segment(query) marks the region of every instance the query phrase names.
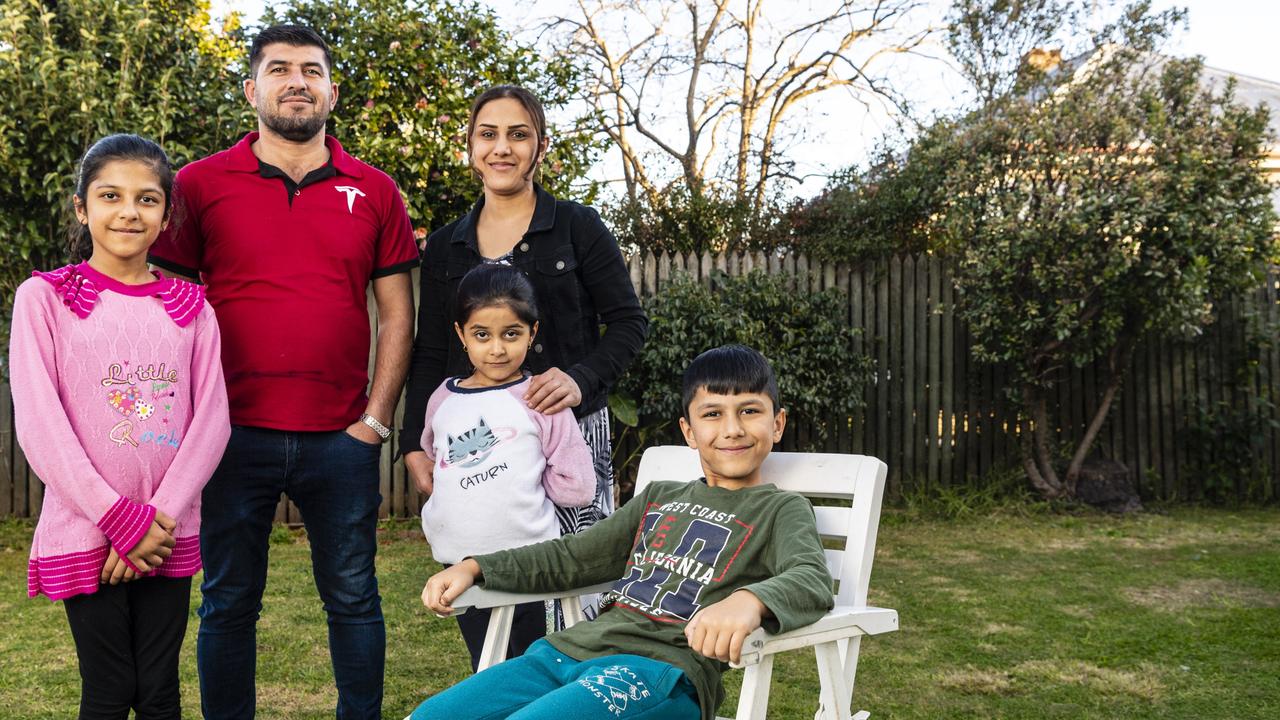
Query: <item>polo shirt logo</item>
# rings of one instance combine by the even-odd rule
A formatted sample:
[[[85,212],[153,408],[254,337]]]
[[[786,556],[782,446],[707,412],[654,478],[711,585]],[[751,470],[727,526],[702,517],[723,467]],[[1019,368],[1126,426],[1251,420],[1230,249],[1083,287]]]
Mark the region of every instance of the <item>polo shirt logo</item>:
[[[335,186],[335,190],[346,194],[348,210],[351,214],[353,211],[353,207],[354,201],[357,196],[364,197],[365,193],[353,186]]]

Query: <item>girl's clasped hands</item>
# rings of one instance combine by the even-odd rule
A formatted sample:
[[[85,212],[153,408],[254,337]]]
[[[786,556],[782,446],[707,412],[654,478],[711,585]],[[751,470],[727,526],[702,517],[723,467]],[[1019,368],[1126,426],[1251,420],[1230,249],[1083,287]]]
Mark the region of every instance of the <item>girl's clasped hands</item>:
[[[108,556],[102,570],[100,579],[102,583],[114,585],[136,579],[142,575],[156,570],[169,558],[177,542],[173,534],[177,521],[162,512],[158,511],[147,533],[122,560],[114,547],[110,548]]]

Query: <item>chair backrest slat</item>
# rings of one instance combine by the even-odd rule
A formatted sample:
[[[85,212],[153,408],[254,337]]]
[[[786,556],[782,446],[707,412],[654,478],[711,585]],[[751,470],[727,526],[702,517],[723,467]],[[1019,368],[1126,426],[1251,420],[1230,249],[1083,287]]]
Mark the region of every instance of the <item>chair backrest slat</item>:
[[[838,581],[837,605],[865,605],[875,547],[879,517],[887,468],[883,462],[873,457],[847,454],[772,452],[761,467],[764,479],[783,489],[799,493],[820,504],[814,507],[819,533],[826,539],[844,542],[841,550],[827,550],[827,561],[833,577]],[[642,458],[636,484],[637,493],[652,480],[685,481],[696,480],[703,475],[697,452],[689,447],[660,446],[647,449]]]

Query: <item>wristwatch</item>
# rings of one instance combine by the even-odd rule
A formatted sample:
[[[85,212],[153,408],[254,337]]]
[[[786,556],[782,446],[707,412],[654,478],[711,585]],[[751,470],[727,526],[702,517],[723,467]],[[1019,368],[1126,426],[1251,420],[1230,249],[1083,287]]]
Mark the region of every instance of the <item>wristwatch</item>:
[[[373,430],[378,435],[382,442],[386,441],[390,438],[392,431],[375,418],[365,412],[360,416],[359,420]]]

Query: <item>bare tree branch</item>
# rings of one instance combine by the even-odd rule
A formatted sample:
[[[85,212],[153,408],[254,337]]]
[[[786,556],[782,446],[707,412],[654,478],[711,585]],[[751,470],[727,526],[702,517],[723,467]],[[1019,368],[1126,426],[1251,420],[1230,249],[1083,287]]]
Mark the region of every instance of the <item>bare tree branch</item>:
[[[603,117],[600,129],[621,154],[629,197],[643,191],[652,200],[660,191],[656,178],[673,174],[656,168],[672,162],[680,182],[693,193],[726,191],[760,210],[776,184],[797,181],[783,155],[789,145],[778,140],[803,132],[794,122],[803,104],[822,94],[841,88],[868,109],[875,102],[895,113],[905,114],[905,103],[875,72],[888,56],[915,52],[934,31],[931,27],[907,27],[923,0],[836,0],[820,11],[799,10],[794,4],[767,0],[578,0],[575,14],[549,22],[567,41],[566,51],[581,56],[593,78],[584,97]],[[721,178],[728,184],[717,188],[707,184]],[[730,130],[733,142],[722,138]]]

